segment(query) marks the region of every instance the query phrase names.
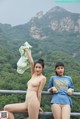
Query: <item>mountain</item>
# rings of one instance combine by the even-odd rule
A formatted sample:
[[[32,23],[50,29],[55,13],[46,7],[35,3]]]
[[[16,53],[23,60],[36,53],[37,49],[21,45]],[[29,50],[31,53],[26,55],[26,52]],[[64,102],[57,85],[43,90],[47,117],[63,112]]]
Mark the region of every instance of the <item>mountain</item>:
[[[62,8],[58,7],[53,7],[55,8],[50,9],[47,13],[43,15],[42,12],[37,13],[37,14],[34,18],[33,17],[29,23],[30,25],[30,30],[29,28],[30,34],[33,38],[40,39],[46,39],[48,37],[49,33],[49,32],[53,32],[57,30],[58,31],[63,32],[61,31],[74,32],[79,32],[80,34],[80,14],[78,14],[72,13]]]
[[[64,62],[65,66],[65,71],[66,76],[67,74],[71,76],[73,80],[75,91],[80,91],[80,85],[79,81],[80,77],[80,14],[78,14],[72,13],[58,6],[51,9],[47,12],[44,15],[42,11],[41,11],[34,16],[28,23],[22,25],[18,25],[13,27],[9,24],[1,24],[0,22],[0,88],[6,90],[26,90],[26,82],[31,78],[30,69],[28,69],[23,75],[19,75],[16,70],[17,68],[17,62],[20,57],[19,48],[24,42],[28,41],[32,46],[32,50],[31,50],[33,57],[34,61],[35,60],[39,58],[43,58],[45,62],[45,68],[43,72],[47,79],[47,81],[44,90],[47,90],[47,85],[51,76],[55,74],[54,71],[55,62],[60,61]],[[17,102],[23,102],[25,97],[26,96],[22,95],[18,96],[13,94],[11,95],[1,95],[0,93],[0,110],[2,110],[5,104]],[[80,112],[80,106],[78,105],[80,101],[79,97],[75,97],[73,101],[73,107],[72,111],[75,112]],[[42,105],[44,111],[50,111],[50,106],[47,99],[43,97]],[[15,117],[17,118],[21,118],[21,116],[19,117]],[[46,105],[45,106],[45,102],[47,101]]]
[[[71,55],[73,58],[80,59],[80,49],[79,51],[80,45],[80,14],[72,13],[60,7],[56,6],[44,14],[43,13],[42,11],[38,12],[29,22],[23,25],[18,25],[13,27],[9,24],[0,24],[0,34],[1,32],[0,43],[1,41],[0,47],[2,47],[2,43],[4,46],[4,40],[7,46],[13,50],[18,48],[23,42],[28,41],[34,46],[32,47],[38,46],[39,49],[37,50],[48,51],[49,49],[50,53],[52,51],[60,51],[65,52]]]
[[[51,9],[47,12],[44,15],[42,11],[38,12],[29,22],[23,25],[19,25],[14,27],[11,27],[11,25],[6,25],[8,24],[1,25],[0,23],[0,29],[1,27],[3,31],[9,31],[11,33],[12,31],[14,35],[15,32],[21,33],[21,36],[23,32],[24,33],[29,34],[32,38],[41,39],[45,39],[47,38],[50,31],[52,31],[52,32],[57,30],[58,31],[63,32],[61,31],[74,32],[79,32],[80,34],[80,14],[74,13],[72,13],[60,7],[57,6]]]

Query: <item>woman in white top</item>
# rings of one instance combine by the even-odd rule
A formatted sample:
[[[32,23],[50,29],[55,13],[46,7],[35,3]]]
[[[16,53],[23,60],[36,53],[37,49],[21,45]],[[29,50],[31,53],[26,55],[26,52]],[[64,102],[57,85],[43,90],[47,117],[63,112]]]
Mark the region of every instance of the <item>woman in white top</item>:
[[[25,102],[21,103],[11,104],[5,105],[4,110],[8,112],[8,119],[14,119],[14,118],[13,112],[28,112],[29,118],[27,119],[38,119],[38,114],[40,109],[41,112],[42,110],[40,107],[41,97],[41,93],[43,89],[46,82],[46,78],[42,73],[44,67],[44,63],[43,59],[40,59],[35,62],[34,63],[33,59],[31,55],[31,53],[26,47],[25,52],[27,53],[29,61],[30,61],[31,73],[31,78],[27,83],[27,91],[26,95]]]

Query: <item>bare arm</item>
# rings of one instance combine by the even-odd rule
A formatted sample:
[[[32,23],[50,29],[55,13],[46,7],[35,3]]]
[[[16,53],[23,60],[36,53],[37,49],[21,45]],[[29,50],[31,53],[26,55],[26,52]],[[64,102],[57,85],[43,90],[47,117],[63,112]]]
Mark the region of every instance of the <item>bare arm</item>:
[[[27,48],[26,47],[25,51],[27,54],[30,64],[31,70],[31,74],[35,73],[34,72],[34,63],[31,53],[31,51]]]
[[[38,94],[37,94],[39,102],[41,102],[41,93],[43,89],[46,82],[46,77],[44,77],[41,82],[38,90]]]

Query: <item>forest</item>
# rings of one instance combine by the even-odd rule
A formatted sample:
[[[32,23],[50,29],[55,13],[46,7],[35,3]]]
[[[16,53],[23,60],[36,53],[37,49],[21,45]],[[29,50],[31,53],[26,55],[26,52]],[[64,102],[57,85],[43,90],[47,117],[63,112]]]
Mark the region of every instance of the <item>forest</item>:
[[[45,67],[43,72],[44,74],[47,78],[46,84],[43,90],[46,91],[47,91],[48,82],[49,82],[51,76],[54,75],[55,75],[54,68],[56,62],[60,61],[64,63],[65,65],[65,75],[67,75],[71,76],[73,81],[74,87],[74,91],[76,92],[80,92],[80,32],[76,31],[67,31],[51,30],[50,27],[46,27],[48,26],[49,18],[47,21],[48,14],[46,14],[42,20],[44,21],[38,20],[37,18],[32,22],[31,20],[29,23],[22,25],[12,27],[11,25],[7,24],[1,24],[0,22],[0,90],[25,90],[26,92],[27,86],[27,81],[31,78],[30,69],[27,69],[22,75],[17,73],[17,62],[19,59],[20,58],[19,47],[25,43],[26,41],[29,42],[30,45],[32,45],[32,49],[31,50],[34,61],[38,59],[39,58],[43,58],[45,62]],[[25,100],[25,94],[0,94],[0,110],[3,110],[3,107],[7,104],[11,103],[24,102]],[[42,37],[44,33],[48,37],[44,38],[46,39],[36,38],[32,37],[32,35],[30,32],[31,27],[31,23],[36,24],[36,25],[41,27],[43,29],[42,30],[38,35],[40,35]],[[45,112],[51,111],[51,105],[50,103],[51,95],[42,95],[41,107],[42,107]],[[80,105],[79,107],[80,101],[80,96],[76,96],[72,95],[73,106],[72,107],[72,112],[80,112]],[[23,114],[22,116],[18,114],[18,115],[14,116],[16,117],[16,119],[25,118]],[[72,117],[72,119],[80,119],[80,117]],[[50,11],[51,15],[53,14]],[[74,16],[72,18],[76,19],[74,17]],[[36,33],[38,32],[36,29]],[[55,16],[57,16],[56,13]],[[45,24],[45,25],[42,24],[46,23]],[[43,34],[39,34],[42,33],[43,33]]]

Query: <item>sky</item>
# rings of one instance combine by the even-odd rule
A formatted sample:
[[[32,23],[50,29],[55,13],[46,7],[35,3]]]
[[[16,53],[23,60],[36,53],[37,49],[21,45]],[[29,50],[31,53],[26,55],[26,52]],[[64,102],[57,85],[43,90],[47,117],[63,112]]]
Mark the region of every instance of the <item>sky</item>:
[[[66,9],[67,10],[73,13],[80,13],[80,0],[0,0],[0,23],[5,24],[11,24],[13,26],[24,24],[28,22],[31,18],[35,16],[38,12],[43,11],[44,14],[49,10],[54,7],[57,6],[59,6]]]

